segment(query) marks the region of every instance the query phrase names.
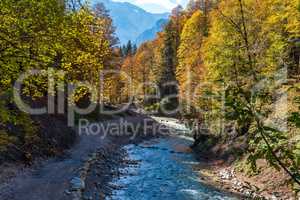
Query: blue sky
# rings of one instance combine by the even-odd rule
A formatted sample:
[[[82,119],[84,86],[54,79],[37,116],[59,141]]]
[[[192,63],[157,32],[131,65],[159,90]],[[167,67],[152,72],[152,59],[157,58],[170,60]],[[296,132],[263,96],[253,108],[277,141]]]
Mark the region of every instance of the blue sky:
[[[158,13],[169,12],[175,7],[179,4],[185,7],[189,0],[112,0],[115,1],[124,2],[128,2],[138,6],[146,10],[147,11],[154,13]]]

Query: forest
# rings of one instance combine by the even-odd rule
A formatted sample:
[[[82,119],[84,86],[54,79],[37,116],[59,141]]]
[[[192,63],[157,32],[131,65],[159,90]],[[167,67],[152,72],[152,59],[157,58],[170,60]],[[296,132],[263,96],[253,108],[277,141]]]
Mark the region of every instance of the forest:
[[[127,55],[121,69],[133,75],[133,87],[137,88],[141,83],[153,82],[160,86],[160,99],[145,98],[156,90],[151,86],[138,91],[137,95],[143,103],[146,109],[159,111],[161,107],[180,107],[180,117],[191,120],[197,119],[201,121],[200,129],[195,136],[195,146],[204,141],[200,134],[214,135],[218,142],[234,141],[245,145],[242,149],[236,150],[236,154],[247,155],[245,165],[252,171],[260,171],[256,164],[259,159],[266,159],[269,164],[278,169],[283,169],[295,184],[295,188],[299,188],[299,102],[298,89],[299,71],[299,34],[300,28],[299,1],[275,1],[231,0],[219,1],[208,0],[204,1],[191,1],[186,9],[178,7],[173,10],[170,20],[163,32],[159,33],[154,41],[150,41],[142,44],[134,55]],[[177,87],[167,85],[163,83],[177,81]]]
[[[28,76],[23,83],[20,96],[29,104],[36,106],[44,105],[47,99],[56,97],[69,85],[78,85],[66,104],[86,104],[87,98],[96,96],[95,104],[119,105],[130,102],[138,105],[150,114],[173,117],[187,121],[194,126],[194,148],[200,151],[209,149],[221,144],[230,144],[237,148],[225,154],[233,154],[244,170],[250,173],[260,173],[261,169],[257,164],[259,160],[265,160],[270,167],[284,171],[288,178],[288,183],[295,192],[300,192],[300,86],[299,82],[300,74],[300,0],[191,0],[186,9],[179,6],[173,10],[163,31],[157,34],[154,40],[145,42],[138,47],[130,41],[125,45],[120,45],[108,10],[100,3],[92,7],[89,2],[76,0],[0,0],[0,163],[15,161],[31,161],[36,157],[48,155],[52,156],[73,142],[72,135],[62,136],[44,134],[41,123],[37,117],[19,110],[14,100],[14,84],[21,75],[31,70],[41,70],[44,74]],[[49,69],[56,72],[52,78],[63,84],[55,84],[55,93],[49,93]],[[101,73],[106,71],[102,90],[94,95],[86,85],[100,86]]]

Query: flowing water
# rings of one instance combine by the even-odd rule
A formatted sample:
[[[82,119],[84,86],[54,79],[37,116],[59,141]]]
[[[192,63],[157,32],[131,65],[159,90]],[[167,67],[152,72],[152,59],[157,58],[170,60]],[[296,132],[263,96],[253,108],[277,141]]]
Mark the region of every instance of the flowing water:
[[[135,166],[131,166],[122,170],[125,175],[114,181],[114,184],[121,188],[118,190],[114,191],[113,196],[108,199],[115,200],[182,200],[207,200],[205,199],[219,200],[236,199],[209,186],[202,182],[199,174],[195,169],[198,163],[189,147],[192,141],[186,138],[175,136],[173,137],[167,137],[145,142],[139,145],[129,145],[125,147],[128,153],[128,159],[139,161],[139,164]]]

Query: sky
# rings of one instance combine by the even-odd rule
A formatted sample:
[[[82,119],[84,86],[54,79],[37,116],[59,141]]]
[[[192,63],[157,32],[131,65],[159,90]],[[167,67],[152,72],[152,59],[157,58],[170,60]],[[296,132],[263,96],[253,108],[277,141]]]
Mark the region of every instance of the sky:
[[[128,2],[138,6],[144,9],[149,12],[156,13],[170,12],[172,9],[178,5],[183,5],[181,6],[185,7],[189,0],[112,0],[115,1],[124,2]]]

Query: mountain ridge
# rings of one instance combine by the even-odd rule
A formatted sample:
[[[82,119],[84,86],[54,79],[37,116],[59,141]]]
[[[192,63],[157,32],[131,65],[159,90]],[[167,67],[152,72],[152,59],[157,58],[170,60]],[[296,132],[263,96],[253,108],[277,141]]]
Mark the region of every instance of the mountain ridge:
[[[169,13],[163,13],[159,14],[153,13],[148,12],[141,8],[137,6],[127,2],[116,2],[109,0],[92,0],[92,6],[98,3],[103,3],[107,10],[109,10],[109,13],[113,21],[113,23],[116,28],[116,34],[120,41],[120,45],[125,44],[130,40],[134,42],[138,39],[137,38],[147,30],[151,29],[156,26],[156,24],[159,20],[163,19],[167,20],[169,16]]]
[[[157,33],[163,31],[164,26],[167,24],[168,20],[166,19],[161,19],[156,22],[155,26],[154,26],[150,29],[145,30],[142,34],[139,35],[135,41],[136,44],[139,45],[146,41],[149,41],[155,39]]]

